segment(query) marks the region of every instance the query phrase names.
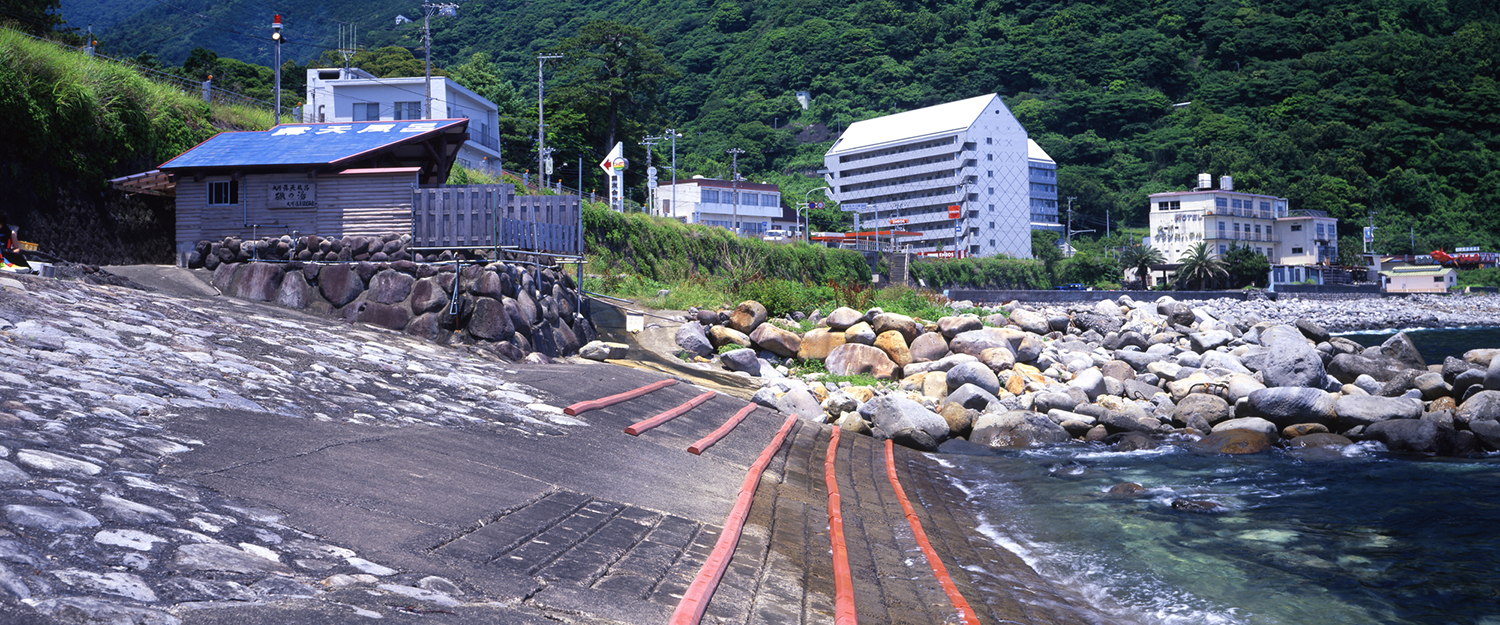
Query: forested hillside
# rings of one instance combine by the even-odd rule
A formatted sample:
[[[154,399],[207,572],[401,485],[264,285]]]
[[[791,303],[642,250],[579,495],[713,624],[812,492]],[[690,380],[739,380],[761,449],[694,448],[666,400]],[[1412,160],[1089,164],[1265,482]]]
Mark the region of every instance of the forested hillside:
[[[1323,209],[1343,220],[1340,233],[1349,238],[1374,215],[1382,251],[1426,250],[1470,244],[1500,248],[1500,9],[1484,0],[1272,0],[1254,3],[1208,0],[1066,2],[1005,0],[559,1],[469,0],[455,17],[434,18],[434,63],[443,68],[466,64],[473,76],[496,75],[511,118],[506,133],[507,163],[534,162],[536,54],[562,50],[570,57],[548,66],[549,144],[563,163],[582,157],[591,176],[611,134],[631,148],[632,161],[643,162],[642,137],[676,127],[680,174],[727,175],[729,147],[747,150],[740,164],[749,179],[779,181],[793,198],[821,184],[799,175],[820,166],[825,127],[835,132],[855,120],[990,92],[1000,93],[1039,143],[1060,163],[1059,196],[1077,196],[1073,206],[1087,224],[1101,224],[1106,211],[1118,221],[1144,225],[1147,193],[1185,188],[1198,171],[1234,176],[1239,189],[1290,197],[1294,208]],[[289,39],[330,27],[332,18],[361,22],[361,45],[419,47],[418,28],[392,20],[397,11],[419,19],[419,5],[330,1],[287,16]],[[104,41],[176,41],[166,26],[127,32],[125,19]],[[202,42],[225,56],[248,45],[220,21]],[[151,8],[154,15],[198,8],[185,0]],[[812,92],[812,107],[803,112],[791,95],[799,89]],[[318,48],[291,57],[294,65],[317,63]],[[219,10],[265,9],[232,1]],[[244,18],[247,33],[266,19]],[[86,22],[85,16],[65,15],[72,26]]]

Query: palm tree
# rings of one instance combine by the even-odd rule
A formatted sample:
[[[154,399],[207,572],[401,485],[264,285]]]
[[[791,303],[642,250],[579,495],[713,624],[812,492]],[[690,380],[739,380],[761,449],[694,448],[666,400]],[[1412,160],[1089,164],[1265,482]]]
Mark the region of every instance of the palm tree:
[[[1143,289],[1148,287],[1150,265],[1165,263],[1165,259],[1161,252],[1153,247],[1136,244],[1122,249],[1120,257],[1120,265],[1127,267],[1135,268]]]
[[[1222,261],[1212,253],[1207,242],[1201,242],[1189,249],[1186,256],[1182,258],[1177,274],[1177,281],[1182,284],[1196,279],[1199,284],[1199,290],[1204,290],[1208,280],[1221,276],[1227,276],[1227,272]]]

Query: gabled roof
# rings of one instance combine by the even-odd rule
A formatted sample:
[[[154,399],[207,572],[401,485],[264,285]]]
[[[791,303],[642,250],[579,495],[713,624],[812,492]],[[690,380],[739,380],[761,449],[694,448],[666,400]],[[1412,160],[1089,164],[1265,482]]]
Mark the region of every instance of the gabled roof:
[[[939,136],[964,130],[972,126],[983,112],[1000,98],[995,93],[852,123],[826,155],[830,156],[903,140]]]
[[[267,131],[229,132],[220,133],[161,165],[159,170],[170,173],[222,173],[252,170],[318,169],[323,170],[388,167],[421,167],[423,184],[438,184],[446,178],[459,146],[467,139],[467,119],[383,121],[309,124],[282,124]]]
[[[1456,269],[1440,266],[1407,266],[1403,267],[1396,267],[1389,270],[1379,272],[1381,275],[1393,277],[1412,276],[1427,276],[1432,277],[1444,275],[1450,272],[1456,272]]]

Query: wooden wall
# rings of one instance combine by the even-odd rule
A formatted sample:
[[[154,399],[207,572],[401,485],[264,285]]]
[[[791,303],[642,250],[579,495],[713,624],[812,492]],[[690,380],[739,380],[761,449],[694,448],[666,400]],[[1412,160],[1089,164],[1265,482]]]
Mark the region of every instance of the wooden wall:
[[[239,204],[209,206],[207,202],[209,182],[230,180],[228,176],[209,176],[198,182],[185,176],[177,184],[177,249],[179,253],[190,251],[199,240],[220,240],[226,237],[278,236],[294,232],[329,237],[410,232],[412,189],[419,179],[415,170],[372,173],[334,174],[310,178],[303,174],[254,174],[243,176],[239,186]],[[269,186],[275,183],[314,183],[317,208],[274,208],[268,206]]]

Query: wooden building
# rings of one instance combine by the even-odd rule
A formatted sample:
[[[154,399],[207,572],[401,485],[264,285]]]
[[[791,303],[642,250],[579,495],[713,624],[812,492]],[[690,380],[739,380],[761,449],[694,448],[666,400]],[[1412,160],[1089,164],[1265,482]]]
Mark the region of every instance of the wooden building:
[[[446,180],[460,145],[467,141],[467,119],[382,121],[323,124],[284,124],[263,132],[223,132],[161,165],[157,170],[110,181],[125,191],[176,196],[176,251],[180,257],[190,253],[198,241],[237,237],[244,239],[297,233],[333,237],[411,232],[413,197],[419,188],[440,185]]]

